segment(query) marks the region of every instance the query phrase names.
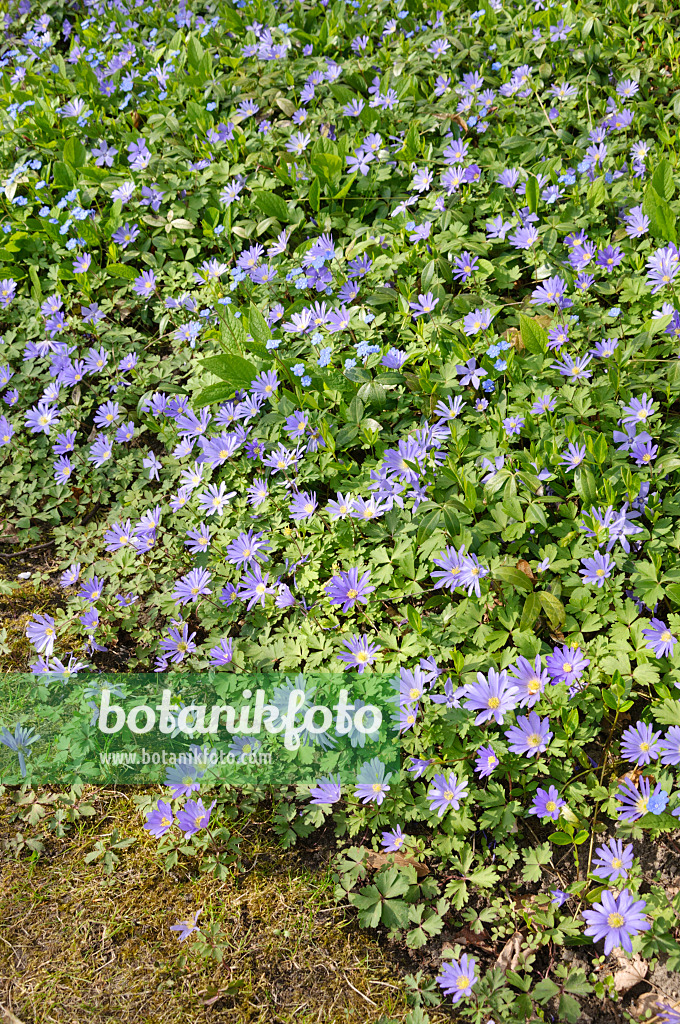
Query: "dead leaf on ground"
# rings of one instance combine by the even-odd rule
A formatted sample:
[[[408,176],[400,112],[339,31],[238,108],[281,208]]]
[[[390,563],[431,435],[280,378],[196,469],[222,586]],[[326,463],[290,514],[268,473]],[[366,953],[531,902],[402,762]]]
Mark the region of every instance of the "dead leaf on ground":
[[[379,869],[393,860],[395,865],[404,867],[409,866],[415,868],[417,876],[421,878],[429,874],[429,868],[426,864],[415,861],[412,857],[399,853],[393,853],[389,854],[379,852],[369,851],[366,857],[366,866],[372,869]]]
[[[496,962],[495,967],[504,970],[510,969],[515,971],[518,965],[523,937],[521,932],[516,932],[507,941],[502,950]]]
[[[615,987],[617,992],[622,994],[627,992],[640,982],[645,980],[648,972],[648,965],[636,951],[631,960],[620,947],[615,947],[612,952],[612,956],[616,958],[617,966],[613,973]]]
[[[0,1024],[24,1024],[21,1020],[8,1009],[0,1004],[0,1013],[2,1016],[0,1019]]]
[[[645,1020],[652,1024],[658,1021],[658,1016],[660,1012],[660,1003],[669,1006],[676,1011],[680,1011],[680,1002],[658,994],[655,991],[646,992],[639,996],[635,1003],[630,1006],[628,1012],[637,1020],[641,1021]],[[650,1012],[655,1015],[650,1019],[645,1015]]]
[[[505,339],[505,340],[516,348],[518,352],[523,350],[524,346],[520,332],[517,328],[512,327],[507,329],[502,335]]]
[[[536,578],[532,569],[529,563],[524,559],[519,559],[516,565],[516,568],[527,576],[532,582],[536,582]]]
[[[462,928],[451,936],[456,943],[463,945],[474,945],[480,948],[491,951],[493,947],[490,937],[484,928],[480,933],[476,933],[465,923]]]

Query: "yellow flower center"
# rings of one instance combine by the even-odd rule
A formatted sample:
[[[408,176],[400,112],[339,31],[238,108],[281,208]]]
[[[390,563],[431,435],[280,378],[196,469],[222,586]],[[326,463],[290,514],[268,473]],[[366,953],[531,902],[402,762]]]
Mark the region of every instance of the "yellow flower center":
[[[530,694],[534,694],[539,692],[541,684],[539,679],[533,677],[527,684],[527,690]]]
[[[491,697],[488,701],[488,707],[491,709],[495,709],[499,707],[501,703],[499,697]]]
[[[622,860],[618,858],[616,858],[612,860],[611,864],[612,868],[617,869],[619,869],[622,865]]]
[[[353,599],[357,597],[359,592],[355,589],[349,589],[347,593],[347,597]]]
[[[556,805],[555,801],[547,801],[545,807],[546,805],[546,811],[551,813],[555,811],[556,809]]]
[[[620,913],[615,912],[608,915],[607,924],[612,928],[620,928],[624,925],[625,919]]]
[[[467,989],[470,985],[470,978],[466,975],[460,975],[456,982],[456,987],[461,990]]]
[[[563,671],[566,673],[570,673],[573,669],[573,667],[571,663],[565,662],[563,665]]]
[[[528,737],[527,741],[528,745],[534,747],[540,745],[542,737],[537,733],[533,733]]]
[[[382,784],[378,782],[377,782],[372,785],[372,791],[376,793],[381,792],[382,788]]]

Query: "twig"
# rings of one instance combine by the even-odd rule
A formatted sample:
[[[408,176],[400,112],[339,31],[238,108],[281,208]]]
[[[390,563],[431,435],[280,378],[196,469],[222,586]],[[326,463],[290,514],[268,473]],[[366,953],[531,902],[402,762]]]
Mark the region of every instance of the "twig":
[[[7,553],[0,552],[0,559],[9,559],[22,557],[25,555],[44,550],[54,545],[56,541],[52,540],[45,543],[33,546],[23,550],[22,551]]]
[[[344,979],[352,990],[365,1000],[372,1006],[377,1007],[377,1004],[374,1002],[367,996],[355,987],[349,980],[345,974],[343,974]]]

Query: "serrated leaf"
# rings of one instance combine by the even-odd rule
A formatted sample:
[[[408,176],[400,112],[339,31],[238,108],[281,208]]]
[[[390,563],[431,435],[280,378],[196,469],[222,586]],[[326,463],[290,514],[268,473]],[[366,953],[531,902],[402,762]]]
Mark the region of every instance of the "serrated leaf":
[[[673,725],[680,726],[680,700],[665,699],[659,703],[652,704],[652,715],[655,721],[660,725]]]
[[[480,887],[487,888],[494,886],[498,880],[499,876],[497,871],[494,867],[488,866],[477,869],[467,877],[467,881]]]
[[[534,986],[532,994],[539,1002],[543,1004],[547,1002],[560,992],[559,986],[549,979],[545,978]]]

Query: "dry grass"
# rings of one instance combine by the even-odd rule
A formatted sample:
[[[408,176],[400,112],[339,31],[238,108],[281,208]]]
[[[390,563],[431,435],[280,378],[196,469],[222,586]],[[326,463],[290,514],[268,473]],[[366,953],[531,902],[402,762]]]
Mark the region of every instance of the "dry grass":
[[[221,881],[180,871],[166,876],[156,862],[156,841],[145,832],[129,795],[98,793],[98,818],[79,825],[64,838],[50,840],[43,858],[14,860],[5,845],[0,893],[0,1006],[11,1011],[22,1024],[98,1024],[115,1020],[119,1024],[183,1024],[206,1021],[251,1024],[295,1024],[403,1021],[407,1008],[398,974],[374,939],[342,919],[334,905],[329,870],[309,871],[295,854],[284,853],[257,828],[247,840],[252,868]],[[198,957],[191,938],[181,945],[169,926],[203,906],[200,922],[221,922],[226,941],[223,963],[206,962]],[[85,865],[83,858],[98,837],[117,828],[122,836],[134,836],[137,842],[121,855],[120,867],[109,877],[98,864]],[[0,847],[18,831],[6,808],[0,808]]]

